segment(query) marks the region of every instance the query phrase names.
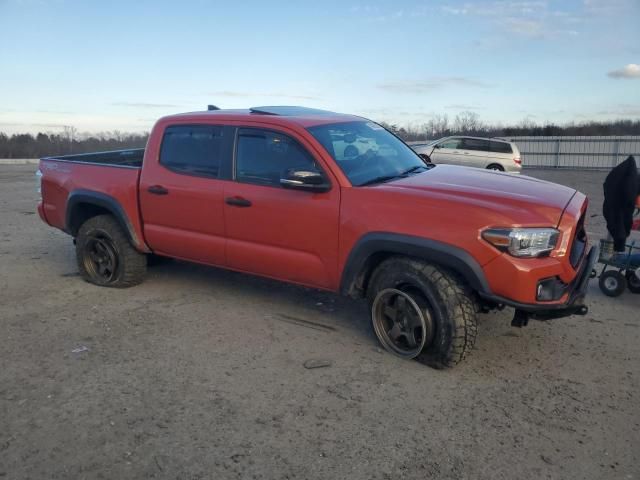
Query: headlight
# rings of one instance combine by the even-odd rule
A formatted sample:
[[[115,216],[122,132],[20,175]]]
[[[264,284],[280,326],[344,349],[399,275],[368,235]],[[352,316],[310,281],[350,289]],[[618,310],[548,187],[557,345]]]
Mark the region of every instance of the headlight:
[[[518,257],[539,257],[552,251],[556,246],[559,236],[559,231],[552,228],[518,228],[514,229],[489,229],[482,232],[483,239],[502,251],[506,251],[513,256]]]

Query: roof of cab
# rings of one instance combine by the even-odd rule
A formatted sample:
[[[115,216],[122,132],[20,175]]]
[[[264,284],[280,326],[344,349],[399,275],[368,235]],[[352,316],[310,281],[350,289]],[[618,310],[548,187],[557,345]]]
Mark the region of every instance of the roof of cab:
[[[361,117],[322,110],[298,106],[264,106],[260,107],[252,107],[248,109],[217,109],[214,107],[206,111],[181,113],[164,117],[163,121],[169,121],[172,119],[178,119],[182,120],[186,117],[194,121],[202,121],[215,116],[221,120],[241,120],[249,118],[259,121],[282,125],[294,123],[306,128],[324,124],[349,122],[352,121],[361,121],[366,120]]]

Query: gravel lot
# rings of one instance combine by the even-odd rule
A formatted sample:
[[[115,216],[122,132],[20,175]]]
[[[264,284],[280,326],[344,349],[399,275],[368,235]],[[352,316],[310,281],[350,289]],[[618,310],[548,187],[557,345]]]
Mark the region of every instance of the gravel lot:
[[[361,304],[329,294],[176,261],[151,269],[146,283],[129,290],[102,289],[83,282],[78,276],[71,238],[43,224],[35,213],[34,165],[2,165],[0,175],[0,478],[14,479],[225,479],[229,478],[480,479],[640,479],[640,296],[627,292],[617,300],[604,297],[592,283],[589,315],[511,328],[511,311],[481,316],[477,347],[463,366],[440,372],[384,353],[369,328],[367,309]],[[591,197],[591,216],[600,213],[603,172],[527,171],[530,175],[577,187]],[[302,365],[309,359],[330,360],[331,367],[308,370]],[[587,229],[595,236],[603,235],[602,218],[593,217]],[[72,353],[83,345],[88,351]]]

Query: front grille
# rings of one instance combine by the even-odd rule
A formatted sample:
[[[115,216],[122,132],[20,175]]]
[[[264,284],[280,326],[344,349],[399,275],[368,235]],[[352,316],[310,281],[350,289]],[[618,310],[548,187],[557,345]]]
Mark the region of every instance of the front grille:
[[[587,235],[584,226],[585,215],[584,212],[580,219],[576,228],[576,233],[573,240],[570,253],[570,262],[573,267],[576,268],[583,256],[586,247],[587,239]]]

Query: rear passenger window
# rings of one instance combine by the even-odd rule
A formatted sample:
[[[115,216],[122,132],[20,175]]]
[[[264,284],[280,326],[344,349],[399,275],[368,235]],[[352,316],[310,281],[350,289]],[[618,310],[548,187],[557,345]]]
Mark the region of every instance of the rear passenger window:
[[[236,160],[236,180],[240,182],[272,186],[280,186],[280,179],[284,177],[289,169],[298,169],[310,171],[320,171],[312,157],[298,142],[287,136],[272,131],[250,128],[241,128],[238,133]]]
[[[489,152],[489,141],[480,139],[468,138],[464,138],[462,142],[462,149],[473,151],[482,151]]]
[[[199,125],[190,125],[188,126],[171,126],[166,129],[163,138],[160,155],[160,163],[167,168],[180,173],[218,177],[223,149],[223,127],[219,126]]]
[[[503,153],[509,154],[513,153],[512,148],[510,144],[505,142],[490,141],[490,152]]]

